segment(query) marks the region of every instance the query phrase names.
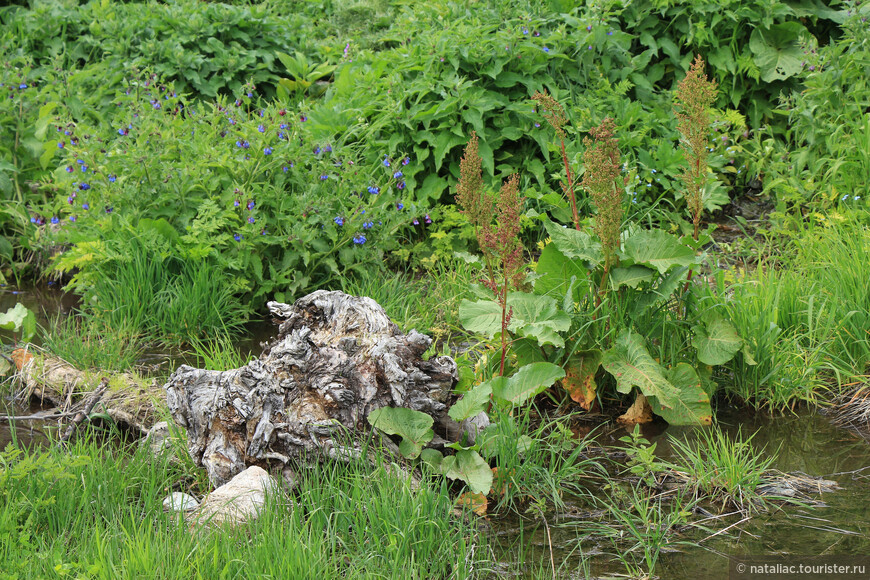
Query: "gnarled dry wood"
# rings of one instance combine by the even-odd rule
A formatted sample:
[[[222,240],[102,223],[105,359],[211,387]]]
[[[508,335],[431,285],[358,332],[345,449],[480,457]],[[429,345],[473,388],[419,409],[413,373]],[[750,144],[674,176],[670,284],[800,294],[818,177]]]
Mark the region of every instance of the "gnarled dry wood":
[[[269,311],[280,321],[278,338],[269,345],[259,359],[241,368],[222,372],[180,366],[165,385],[168,406],[175,421],[187,428],[189,452],[196,462],[205,467],[213,484],[221,485],[250,465],[286,467],[293,457],[314,453],[335,457],[357,456],[362,435],[370,431],[366,418],[371,411],[384,406],[405,407],[431,414],[440,425],[448,426],[445,403],[457,379],[457,366],[450,357],[421,358],[432,340],[414,330],[404,335],[375,301],[366,297],[353,297],[340,292],[316,291],[291,305],[268,302]]]

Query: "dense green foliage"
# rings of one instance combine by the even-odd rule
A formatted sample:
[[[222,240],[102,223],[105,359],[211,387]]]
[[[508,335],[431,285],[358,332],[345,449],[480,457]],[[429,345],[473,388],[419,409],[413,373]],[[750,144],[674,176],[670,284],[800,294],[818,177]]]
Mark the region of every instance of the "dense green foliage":
[[[827,371],[861,373],[866,363],[863,301],[852,297],[822,339],[806,345],[783,324],[771,335],[769,300],[750,290],[702,292],[699,275],[730,281],[701,252],[713,239],[698,233],[699,221],[759,184],[777,207],[775,236],[797,229],[804,215],[827,227],[839,220],[866,221],[868,128],[863,110],[867,96],[867,6],[856,3],[729,2],[724,4],[589,2],[335,2],[93,2],[35,2],[0,10],[3,50],[0,158],[0,281],[62,275],[96,322],[163,340],[180,341],[232,332],[269,299],[289,300],[316,287],[366,288],[383,296],[378,270],[407,262],[437,274],[431,282],[407,281],[412,293],[436,304],[404,315],[444,337],[464,326],[512,346],[506,376],[529,364],[550,363],[568,372],[569,393],[587,406],[608,393],[643,392],[673,422],[708,416],[716,378],[727,372],[735,375],[732,391],[756,401],[762,383],[796,372],[789,360],[809,361],[802,372],[815,377],[798,397],[809,400]],[[469,286],[480,245],[475,226],[452,205],[462,149],[472,131],[478,135],[483,189],[488,192],[513,173],[525,204],[517,227],[538,271],[510,295],[515,317],[508,329],[459,311],[460,300],[488,298]],[[699,53],[719,88],[704,131],[689,138],[674,112],[674,94]],[[590,144],[581,137],[611,116],[621,156],[618,179],[608,181],[609,195],[596,197]],[[552,135],[538,91],[551,95],[565,109],[557,140]],[[522,386],[518,379],[493,390],[506,401],[529,398],[549,385]],[[638,358],[655,365],[654,382],[635,383],[619,369]],[[818,280],[813,308],[827,303],[824,283],[862,291],[848,280]],[[796,285],[827,270],[791,261]],[[834,257],[807,242],[803,255],[823,265]],[[672,413],[689,389],[695,410]],[[794,347],[768,354],[786,336]],[[457,257],[473,264],[456,276]],[[559,191],[559,182],[570,183],[572,198]],[[687,179],[687,155],[697,166]],[[770,401],[780,408],[792,395]]]
[[[687,442],[673,441],[676,463],[662,461],[638,430],[620,440],[627,445],[626,486],[607,481],[607,460],[571,430],[574,412],[626,409],[626,421],[654,413],[673,425],[714,423],[717,395],[779,412],[822,400],[840,385],[865,381],[870,368],[870,118],[870,3],[857,1],[521,0],[325,0],[203,1],[29,0],[0,9],[0,286],[53,277],[81,297],[82,318],[57,319],[41,333],[45,347],[83,369],[132,367],[145,341],[188,344],[198,365],[231,370],[246,362],[233,342],[249,317],[271,300],[288,301],[319,287],[372,296],[405,331],[415,328],[439,339],[430,353],[454,354],[462,377],[448,415],[458,423],[487,415],[486,428],[434,450],[433,417],[407,408],[379,408],[366,417],[373,430],[394,437],[405,460],[425,475],[419,488],[399,477],[387,460],[300,465],[298,487],[276,495],[258,522],[233,531],[192,533],[159,505],[170,488],[203,492],[206,484],[191,464],[86,442],[29,455],[13,444],[0,454],[0,578],[190,576],[465,578],[488,574],[477,530],[452,514],[455,506],[529,513],[545,522],[552,574],[557,574],[545,509],[567,510],[566,496],[599,509],[610,521],[594,524],[582,517],[582,533],[608,538],[631,576],[652,576],[662,553],[700,504],[749,512],[772,505],[758,490],[774,480],[751,437],[730,440],[717,428]],[[36,317],[20,303],[0,317],[0,328],[25,341],[36,332]],[[716,227],[734,212],[746,236],[733,245],[750,251],[726,257]],[[738,215],[757,196],[774,211],[755,221]],[[685,489],[660,493],[668,477]],[[4,351],[0,375],[13,369]]]

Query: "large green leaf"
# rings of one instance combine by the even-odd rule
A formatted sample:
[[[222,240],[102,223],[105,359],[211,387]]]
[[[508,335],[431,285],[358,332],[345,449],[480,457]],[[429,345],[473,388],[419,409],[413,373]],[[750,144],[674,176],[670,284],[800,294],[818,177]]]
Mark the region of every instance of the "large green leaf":
[[[565,312],[558,310],[556,300],[551,297],[512,291],[508,296],[507,303],[512,312],[509,329],[519,335],[536,339],[540,345],[550,344],[560,348],[564,346],[564,339],[557,333],[566,332],[571,326],[571,317]]]
[[[585,281],[588,276],[588,272],[582,260],[574,260],[568,258],[552,243],[545,246],[538,260],[535,272],[540,277],[535,280],[534,292],[540,295],[557,295],[564,296],[571,285],[573,279],[584,282],[582,287],[586,287]],[[575,283],[574,302],[579,298],[577,290],[582,286]]]
[[[505,377],[497,376],[488,381],[479,384],[464,394],[462,398],[453,405],[447,413],[455,421],[460,422],[468,418],[476,416],[480,413],[485,410],[493,390],[493,385],[507,380]]]
[[[9,330],[16,332],[20,331],[22,340],[28,341],[35,335],[36,329],[36,319],[33,312],[20,303],[16,303],[16,305],[0,315],[0,329]]]
[[[493,396],[499,399],[516,405],[520,405],[542,392],[557,381],[565,376],[565,371],[557,365],[547,362],[538,362],[524,366],[506,381],[492,384]]]
[[[493,300],[482,300],[476,301],[462,300],[459,306],[459,318],[464,328],[469,331],[478,333],[491,337],[501,331],[502,310],[499,304]]]
[[[540,345],[551,344],[559,347],[564,346],[564,341],[558,333],[568,331],[571,322],[570,317],[564,312],[558,310],[556,300],[548,296],[541,296],[519,292],[509,292],[507,299],[507,305],[512,311],[509,330],[519,335],[536,339]],[[465,329],[492,337],[501,331],[502,309],[494,300],[471,301],[463,300],[459,308],[459,317]]]
[[[585,260],[595,265],[603,261],[603,256],[600,243],[594,240],[592,236],[584,231],[558,225],[546,219],[543,223],[552,242],[560,252],[569,258]]]
[[[709,397],[702,387],[700,377],[693,367],[685,363],[680,363],[674,367],[665,371],[665,376],[678,391],[678,397],[664,401],[658,397],[647,397],[650,405],[654,412],[663,418],[671,425],[710,425],[712,421],[712,411]]]
[[[618,289],[622,286],[628,286],[636,289],[639,284],[652,281],[656,275],[654,271],[644,266],[635,265],[625,268],[619,267],[612,270],[610,274],[610,281],[614,289]]]
[[[462,480],[467,484],[472,492],[488,494],[492,486],[493,474],[489,464],[474,450],[460,450],[455,455],[444,457],[440,465],[443,474],[449,478]]]
[[[620,334],[611,348],[603,354],[602,364],[607,371],[617,379],[617,391],[627,394],[636,385],[646,397],[656,396],[665,405],[664,401],[669,401],[678,397],[677,389],[667,380],[664,374],[664,370],[652,357],[647,350],[643,340],[639,334],[626,330]]]
[[[698,351],[698,360],[707,365],[720,365],[730,361],[743,346],[744,341],[730,322],[720,317],[706,319],[703,324],[695,327],[694,332],[693,344]]]
[[[660,274],[664,274],[674,266],[687,266],[695,262],[696,256],[694,251],[681,243],[677,237],[660,230],[639,230],[626,239],[624,245],[624,254],[636,264],[646,265],[657,270]]]
[[[767,30],[757,26],[750,36],[749,47],[753,54],[755,63],[761,71],[761,77],[764,82],[769,82],[786,79],[801,72],[803,55],[799,42],[800,35],[806,32],[806,28],[798,22],[790,21],[773,25]]]
[[[432,417],[425,413],[402,407],[383,407],[370,412],[367,419],[372,426],[391,435],[399,435],[403,438],[399,446],[400,452],[407,458],[411,459],[415,458],[420,454],[422,447],[432,440],[434,433],[431,428],[434,422]]]

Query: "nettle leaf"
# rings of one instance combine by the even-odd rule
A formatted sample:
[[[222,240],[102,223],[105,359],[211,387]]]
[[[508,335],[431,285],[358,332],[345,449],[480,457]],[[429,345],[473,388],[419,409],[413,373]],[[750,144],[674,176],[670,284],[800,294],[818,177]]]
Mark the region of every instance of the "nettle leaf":
[[[664,370],[649,353],[641,336],[626,329],[617,338],[613,347],[604,353],[602,360],[602,364],[607,371],[617,379],[617,391],[628,394],[635,385],[646,397],[655,396],[661,401],[669,401],[679,397],[676,389],[667,379],[664,374]]]
[[[412,459],[420,455],[423,446],[430,442],[434,436],[434,432],[431,428],[434,421],[432,417],[425,413],[402,407],[383,407],[370,412],[367,419],[372,426],[390,435],[399,435],[403,438],[398,448],[404,457]]]
[[[765,82],[771,82],[775,80],[784,80],[801,72],[803,54],[799,43],[799,39],[802,33],[806,32],[806,28],[798,22],[790,21],[772,25],[769,29],[755,28],[750,36],[749,47],[755,56],[754,61],[761,71],[761,79]]]
[[[694,327],[693,345],[698,351],[698,360],[705,364],[712,365],[720,365],[730,361],[743,346],[744,342],[730,322],[720,317],[715,317],[704,321],[703,325]]]
[[[665,375],[678,391],[678,397],[666,400],[655,397],[647,397],[650,405],[654,412],[663,418],[671,425],[712,425],[712,412],[709,396],[702,387],[700,377],[694,368],[686,363],[680,363],[674,367],[665,371]]]
[[[450,479],[459,479],[465,482],[473,493],[488,494],[492,486],[493,474],[489,464],[474,450],[460,450],[455,455],[445,457],[441,463],[441,472]]]
[[[523,366],[519,371],[503,382],[493,383],[493,396],[499,399],[519,406],[542,392],[565,376],[565,371],[557,365],[547,362],[538,362]]]
[[[544,225],[555,247],[568,258],[581,259],[596,265],[603,261],[603,256],[600,243],[596,241],[588,233],[556,224],[546,219]]]
[[[682,244],[678,238],[661,230],[640,230],[633,234],[624,241],[624,255],[637,264],[646,265],[657,270],[660,274],[664,274],[671,268],[675,266],[688,266],[694,263],[696,259],[696,254],[692,249]]]
[[[484,411],[490,399],[493,389],[493,384],[507,380],[503,377],[497,376],[488,381],[479,384],[464,394],[462,398],[453,405],[447,413],[455,421],[460,422],[468,418],[473,417]]]
[[[622,286],[627,286],[635,289],[639,284],[652,281],[656,275],[654,271],[644,266],[638,266],[636,265],[625,268],[621,267],[614,268],[610,274],[610,281],[614,289],[618,289]]]

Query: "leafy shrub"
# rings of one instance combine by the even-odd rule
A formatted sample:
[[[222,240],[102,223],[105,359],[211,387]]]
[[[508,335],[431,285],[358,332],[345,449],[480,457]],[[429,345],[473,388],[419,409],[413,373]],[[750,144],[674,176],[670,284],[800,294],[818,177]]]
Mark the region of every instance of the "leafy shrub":
[[[117,98],[118,105],[107,120],[95,126],[57,119],[56,141],[50,146],[61,153],[60,164],[52,175],[55,194],[32,218],[43,228],[57,229],[56,239],[72,246],[57,262],[59,270],[75,272],[72,287],[86,294],[107,283],[105,264],[125,254],[112,251],[117,241],[146,234],[160,243],[139,253],[147,261],[201,264],[226,275],[230,292],[244,295],[243,303],[257,306],[273,295],[280,301],[354,270],[370,269],[380,263],[405,227],[413,227],[410,187],[402,176],[414,164],[410,157],[381,155],[363,147],[314,140],[305,116],[274,105],[257,108],[251,92],[230,103],[220,98],[214,105],[194,106],[151,76],[132,82]]]
[[[870,5],[854,5],[852,16],[843,24],[843,36],[825,47],[808,42],[801,56],[803,67],[801,74],[806,89],[787,96],[780,105],[778,112],[789,120],[784,140],[776,139],[773,127],[753,142],[752,151],[758,172],[764,176],[764,190],[776,196],[778,212],[795,212],[802,215],[812,210],[836,209],[845,212],[868,207],[870,195],[870,123],[865,112],[870,95],[870,37],[866,20],[870,12]]]
[[[633,37],[630,50],[634,70],[627,76],[635,85],[635,97],[642,102],[656,90],[671,90],[688,69],[695,54],[701,53],[711,66],[713,75],[727,90],[720,94],[718,105],[738,108],[748,116],[753,127],[758,127],[771,116],[775,101],[781,92],[789,92],[797,87],[801,68],[800,40],[817,32],[825,41],[838,22],[842,22],[846,15],[821,3],[799,5],[782,2],[728,0],[724,2],[702,3],[664,0],[644,3],[624,3],[615,1],[603,4],[601,18],[615,20],[619,29],[629,32]]]
[[[176,84],[180,90],[214,98],[218,93],[235,94],[247,81],[275,83],[284,71],[276,56],[277,52],[288,52],[298,47],[306,21],[293,10],[278,15],[268,3],[237,5],[186,0],[169,3],[147,2],[89,2],[81,6],[74,0],[59,2],[38,2],[29,10],[7,11],[4,20],[7,42],[42,65],[55,56],[62,56],[65,69],[106,60],[115,71],[122,71],[131,67],[148,68]]]

